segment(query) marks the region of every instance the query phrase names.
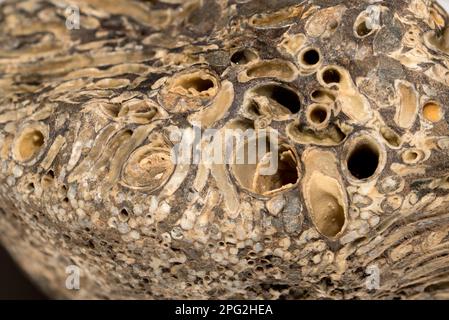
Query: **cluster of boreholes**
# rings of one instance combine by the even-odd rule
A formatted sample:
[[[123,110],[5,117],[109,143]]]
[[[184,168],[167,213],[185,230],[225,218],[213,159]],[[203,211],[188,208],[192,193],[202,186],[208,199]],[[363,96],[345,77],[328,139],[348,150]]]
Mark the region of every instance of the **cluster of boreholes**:
[[[251,88],[245,94],[243,110],[245,117],[254,120],[267,117],[272,121],[282,121],[289,120],[297,116],[302,109],[300,96],[293,87],[284,83],[270,82]],[[257,176],[259,163],[253,164],[234,164],[231,169],[236,180],[243,188],[259,195],[268,196],[290,189],[298,184],[300,177],[300,162],[294,148],[286,143],[286,148],[279,159],[280,163],[279,170],[273,176],[265,177]],[[329,135],[332,141],[330,145],[337,146],[346,140],[348,134],[332,123],[332,113],[338,91],[345,78],[336,67],[326,66],[319,75],[321,81],[328,87],[318,89],[311,93],[311,98],[314,102],[305,109],[306,120],[311,132],[319,132],[330,127],[334,130]],[[367,182],[372,180],[380,171],[385,161],[385,152],[380,142],[369,131],[348,140],[344,148],[346,156],[343,160],[343,170],[353,182]],[[322,214],[322,217],[314,217],[313,221],[321,221],[316,226],[322,234],[332,238],[341,233],[345,223],[345,204],[340,194],[335,191],[337,187],[326,190],[326,196],[317,198],[333,203],[314,214]],[[318,69],[321,64],[321,54],[317,48],[306,48],[299,52],[299,63],[303,68]],[[250,62],[249,55],[254,59],[257,55],[248,49],[244,49],[231,57],[234,64],[245,64]],[[401,144],[400,137],[388,127],[384,127],[380,135],[391,145],[396,147]],[[289,156],[285,158],[285,150],[288,151]],[[314,206],[320,208],[323,206]]]
[[[265,176],[257,176],[259,162],[254,165],[235,165],[233,172],[236,180],[246,189],[258,194],[269,195],[294,187],[299,182],[299,161],[294,148],[285,143],[279,155],[279,169],[277,173],[269,177]],[[258,86],[248,91],[245,108],[248,115],[254,119],[265,115],[279,121],[287,120],[297,115],[301,109],[301,98],[294,88],[288,85],[275,82],[270,82]],[[346,167],[352,178],[364,181],[374,176],[378,169],[382,152],[378,143],[374,140],[368,138],[360,141],[348,150],[348,155],[345,160]],[[48,133],[45,127],[41,125],[33,125],[24,129],[15,140],[13,154],[16,160],[23,162],[27,162],[38,156],[48,137]],[[306,118],[310,126],[318,130],[327,127],[330,121],[332,110],[331,106],[335,101],[335,96],[333,92],[322,88],[314,91],[311,95],[312,100],[317,102],[307,107]],[[177,90],[186,93],[201,93],[211,90],[215,85],[210,76],[202,77],[198,74],[185,74],[176,81]],[[317,48],[306,48],[299,53],[300,64],[311,68],[319,66],[321,62],[321,54]],[[439,122],[442,118],[441,107],[438,102],[430,101],[423,105],[422,112],[423,118],[430,122]],[[320,75],[322,82],[330,87],[337,87],[342,81],[342,76],[337,68],[331,66],[323,69]],[[231,57],[231,62],[235,64],[247,64],[256,59],[258,55],[251,49],[246,48],[234,53]],[[134,103],[124,109],[128,115],[132,111],[144,115],[145,120],[152,117],[156,112],[143,103]],[[397,147],[401,145],[400,137],[391,129],[385,127],[380,130],[381,135],[387,142],[391,146]],[[407,152],[402,155],[405,163],[414,163],[420,158],[417,152]],[[341,143],[346,137],[346,133],[337,130],[333,137],[336,144]],[[121,108],[114,107],[104,109],[107,113],[114,117],[121,116]]]
[[[337,146],[344,142],[352,130],[351,126],[343,125],[338,121],[332,121],[336,102],[338,90],[342,77],[337,69],[332,67],[325,67],[322,72],[318,74],[318,78],[327,88],[322,87],[313,91],[310,96],[313,103],[306,108],[306,122],[295,121],[287,126],[287,132],[292,140],[300,144],[307,145],[311,144],[323,146]]]

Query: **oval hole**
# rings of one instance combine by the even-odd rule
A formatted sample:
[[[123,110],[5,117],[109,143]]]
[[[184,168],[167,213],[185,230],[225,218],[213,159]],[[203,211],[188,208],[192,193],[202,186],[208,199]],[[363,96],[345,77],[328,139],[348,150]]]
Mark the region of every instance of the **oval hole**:
[[[402,157],[404,163],[409,164],[415,164],[419,162],[422,158],[422,152],[418,150],[416,150],[410,149],[412,150],[407,150],[403,152]]]
[[[328,117],[328,111],[325,107],[318,105],[313,107],[312,107],[310,111],[309,112],[309,118],[312,123],[318,125],[324,123]]]
[[[373,29],[368,26],[365,20],[364,20],[358,24],[356,28],[356,32],[359,37],[365,37],[369,35],[373,30]]]
[[[42,176],[41,180],[41,184],[44,189],[48,189],[49,188],[54,184],[55,176],[55,175],[53,170],[49,170],[47,173]]]
[[[274,84],[267,84],[269,85],[264,85],[254,90],[255,93],[262,96],[265,96],[280,106],[287,109],[291,114],[295,114],[299,112],[301,107],[301,103],[298,94],[291,89],[280,85]]]
[[[45,142],[45,138],[43,133],[37,129],[33,128],[31,129],[27,129],[23,131],[17,142],[16,147],[16,154],[19,161],[26,161],[30,160],[36,156],[39,152]]]
[[[321,57],[320,58],[320,53],[315,49],[311,48],[303,52],[302,55],[301,59],[302,63],[306,65],[311,66],[317,65],[320,61]]]
[[[415,161],[418,157],[419,156],[417,152],[411,151],[409,151],[404,154],[404,159],[409,162],[411,162]]]
[[[341,79],[341,76],[339,71],[333,68],[329,68],[323,72],[322,77],[323,81],[327,84],[336,84],[340,83]]]
[[[272,60],[261,61],[251,65],[246,72],[247,77],[248,77],[247,81],[251,79],[258,78],[276,78],[285,81],[290,81],[295,80],[297,71],[294,65],[290,62],[279,59]]]
[[[208,90],[214,87],[214,84],[212,80],[208,79],[203,79],[200,77],[196,77],[188,79],[187,79],[179,83],[179,85],[183,87],[185,89],[190,92],[193,90],[200,93]]]
[[[313,221],[319,232],[328,237],[332,238],[338,235],[343,229],[346,220],[344,206],[340,186],[336,180],[321,174],[317,173],[311,177],[311,179],[309,183],[308,194],[312,210]]]
[[[121,221],[127,221],[129,219],[129,215],[128,211],[124,208],[120,211],[119,217]]]
[[[152,192],[164,185],[171,176],[175,168],[175,164],[171,156],[171,147],[167,145],[163,146],[157,146],[147,145],[139,148],[132,153],[122,169],[122,183],[127,187],[135,189],[144,189],[148,192]]]
[[[249,62],[254,60],[258,57],[257,56],[252,50],[248,49],[241,49],[232,54],[231,59],[230,59],[232,63],[239,65],[241,65],[249,63]]]
[[[120,104],[117,104],[107,103],[105,104],[101,104],[101,108],[104,112],[106,114],[113,118],[114,118],[118,117],[120,112],[121,112],[121,108]]]
[[[401,139],[399,135],[394,131],[388,127],[385,126],[380,129],[380,132],[382,136],[390,146],[395,147],[399,147],[401,144]]]
[[[298,182],[299,178],[298,159],[292,147],[281,144],[277,149],[277,141],[272,141],[267,137],[257,137],[259,138],[248,139],[243,143],[235,147],[234,163],[232,166],[232,172],[238,183],[247,190],[260,195],[270,195],[283,190],[287,190],[291,188]],[[261,148],[261,144],[265,144],[265,148]],[[274,163],[275,167],[269,169]],[[265,149],[265,153],[260,152]]]
[[[314,101],[322,103],[333,103],[336,99],[335,95],[331,92],[326,90],[321,89],[317,89],[311,93],[311,97]]]
[[[377,169],[379,165],[379,161],[380,155],[379,149],[376,144],[368,140],[363,140],[355,145],[351,152],[349,154],[347,161],[347,167],[352,176],[360,180],[368,179],[373,176]]]

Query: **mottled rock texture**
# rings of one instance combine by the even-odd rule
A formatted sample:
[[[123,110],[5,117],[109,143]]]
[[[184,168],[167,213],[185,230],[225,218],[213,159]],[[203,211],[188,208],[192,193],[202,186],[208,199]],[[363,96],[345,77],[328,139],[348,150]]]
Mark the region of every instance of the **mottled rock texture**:
[[[84,298],[263,298],[267,299],[356,298],[380,299],[449,298],[449,36],[448,17],[436,3],[426,0],[367,1],[344,0],[209,0],[111,1],[89,0],[8,0],[0,2],[0,239],[26,271],[53,297]],[[270,176],[259,175],[262,164],[176,164],[169,159],[173,144],[170,138],[178,129],[191,128],[195,122],[203,129],[268,129],[281,137],[278,172]],[[80,291],[66,290],[66,266],[75,265],[82,269]],[[67,6],[79,8],[81,28],[75,29],[68,18]],[[200,146],[207,155],[210,141],[204,139]],[[378,272],[380,283],[371,281]]]

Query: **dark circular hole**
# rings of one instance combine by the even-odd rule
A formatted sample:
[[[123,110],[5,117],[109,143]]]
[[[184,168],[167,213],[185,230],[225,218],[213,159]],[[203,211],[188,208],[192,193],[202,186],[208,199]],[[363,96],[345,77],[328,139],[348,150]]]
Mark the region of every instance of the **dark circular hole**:
[[[129,218],[129,214],[127,210],[125,208],[120,211],[120,216],[119,216],[121,220],[125,221]]]
[[[62,234],[63,237],[65,241],[70,241],[71,239],[71,237],[70,236],[66,234]]]
[[[239,50],[232,54],[231,59],[230,59],[232,63],[240,65],[246,64],[251,61],[255,59],[257,57],[255,53],[252,51],[248,49],[241,49],[243,50]]]
[[[378,167],[379,163],[379,152],[377,148],[371,143],[367,142],[363,142],[356,146],[351,152],[347,161],[347,167],[350,172],[355,178],[360,179],[366,179],[371,177],[376,171]]]
[[[312,92],[311,97],[314,99],[318,99],[322,97],[323,95],[323,91],[319,90],[316,90]]]
[[[314,101],[321,102],[331,103],[335,101],[336,99],[336,98],[332,93],[325,90],[317,89],[311,93],[311,97]]]
[[[56,178],[55,177],[54,171],[53,170],[49,170],[47,173],[47,176],[52,179]]]
[[[265,272],[264,271],[264,268],[261,266],[257,266],[259,267],[256,267],[255,271],[261,273]]]
[[[212,80],[208,79],[203,79],[199,77],[196,77],[183,82],[182,86],[187,89],[193,89],[197,91],[198,92],[203,92],[209,90],[209,89],[214,87],[214,84]]]
[[[309,65],[316,65],[320,60],[320,56],[319,52],[315,49],[310,49],[305,52],[304,53],[302,57],[303,63]]]
[[[294,114],[300,111],[300,104],[299,97],[293,92],[280,87],[275,87],[272,93],[272,98],[280,104],[286,107]]]
[[[413,162],[417,160],[419,158],[419,154],[415,151],[407,150],[403,155],[403,157],[404,161],[409,162]]]
[[[362,37],[366,36],[371,33],[372,29],[367,26],[366,21],[362,21],[357,27],[356,31],[359,36]]]
[[[87,244],[91,249],[95,249],[95,244],[93,240],[91,239],[90,239]]]
[[[322,78],[323,76],[323,81],[327,84],[335,83],[339,83],[341,80],[341,76],[338,70],[334,69],[328,69],[323,73]]]
[[[259,95],[265,96],[270,99],[282,106],[286,108],[293,114],[299,113],[301,106],[300,97],[292,90],[283,86],[274,84],[270,84],[259,87],[254,91]]]
[[[313,123],[318,124],[320,124],[324,122],[327,118],[327,116],[328,114],[326,109],[322,107],[315,107],[310,113],[310,119]]]

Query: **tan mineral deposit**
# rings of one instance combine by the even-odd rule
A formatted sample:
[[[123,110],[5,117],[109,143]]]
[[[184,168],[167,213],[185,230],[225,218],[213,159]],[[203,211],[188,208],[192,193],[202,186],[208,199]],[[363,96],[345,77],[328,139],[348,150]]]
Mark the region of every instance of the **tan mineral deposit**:
[[[449,17],[440,5],[430,0],[375,1],[371,0],[163,0],[145,1],[123,0],[0,0],[0,240],[21,267],[52,298],[88,299],[449,299]],[[80,271],[80,290],[71,290],[68,276]],[[229,150],[227,132],[256,133],[233,141]],[[265,152],[246,152],[256,142],[264,141]]]

